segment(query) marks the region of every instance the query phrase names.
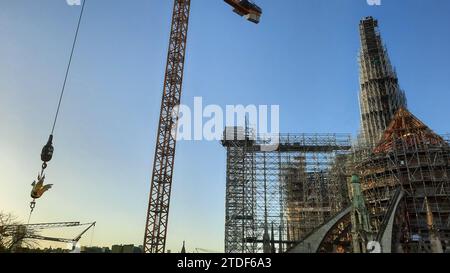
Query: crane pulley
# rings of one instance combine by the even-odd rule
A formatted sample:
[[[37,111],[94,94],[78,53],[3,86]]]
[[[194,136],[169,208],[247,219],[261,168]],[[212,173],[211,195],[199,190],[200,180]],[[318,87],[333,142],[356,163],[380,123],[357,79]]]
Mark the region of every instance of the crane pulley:
[[[47,163],[50,162],[53,156],[54,149],[53,144],[53,135],[50,135],[46,145],[43,148],[41,154],[41,160],[43,161],[42,168],[43,169],[45,169],[47,167]]]

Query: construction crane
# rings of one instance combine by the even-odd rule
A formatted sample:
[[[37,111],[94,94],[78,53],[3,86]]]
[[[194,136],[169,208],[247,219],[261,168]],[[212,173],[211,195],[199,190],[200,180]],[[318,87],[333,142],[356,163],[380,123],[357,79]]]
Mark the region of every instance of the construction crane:
[[[172,182],[176,144],[176,129],[178,117],[178,109],[181,99],[184,68],[191,0],[174,0],[173,12],[166,68],[157,137],[153,167],[147,216],[143,246],[146,253],[164,253],[165,249]],[[261,15],[263,11],[257,5],[247,0],[225,0],[225,2],[233,7],[235,12],[253,23],[258,23]]]
[[[8,236],[15,237],[13,241],[13,245],[19,245],[22,240],[26,239],[48,241],[64,243],[70,243],[73,245],[72,250],[74,249],[76,245],[85,233],[90,229],[95,226],[96,222],[82,224],[79,222],[62,222],[58,223],[44,223],[38,224],[16,225],[9,225],[1,227],[4,231],[4,236]],[[51,237],[39,235],[38,231],[49,229],[60,228],[77,227],[81,226],[87,226],[82,232],[72,239]]]

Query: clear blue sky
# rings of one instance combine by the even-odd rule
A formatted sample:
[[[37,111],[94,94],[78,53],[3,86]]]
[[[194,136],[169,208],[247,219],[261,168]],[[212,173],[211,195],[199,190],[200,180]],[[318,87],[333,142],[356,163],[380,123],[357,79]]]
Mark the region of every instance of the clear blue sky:
[[[222,0],[193,0],[184,86],[183,103],[192,105],[194,96],[202,96],[205,104],[279,104],[282,132],[319,132],[356,133],[359,127],[357,54],[359,46],[358,23],[363,16],[371,15],[379,19],[382,35],[398,73],[401,87],[406,91],[411,111],[438,132],[449,132],[450,100],[450,0],[383,0],[380,7],[369,7],[364,0],[258,0],[264,11],[262,23],[256,26],[238,18]],[[59,124],[55,136],[55,156],[47,171],[47,181],[55,186],[38,204],[32,222],[74,221],[98,221],[93,241],[96,245],[110,245],[116,243],[142,243],[166,55],[172,0],[88,0]],[[80,7],[67,6],[64,0],[0,0],[0,210],[15,213],[23,222],[27,219],[30,185],[40,168],[39,152],[48,136]],[[180,142],[178,146],[169,227],[168,248],[178,252],[184,239],[189,249],[197,247],[223,251],[225,175],[225,152],[218,142]]]

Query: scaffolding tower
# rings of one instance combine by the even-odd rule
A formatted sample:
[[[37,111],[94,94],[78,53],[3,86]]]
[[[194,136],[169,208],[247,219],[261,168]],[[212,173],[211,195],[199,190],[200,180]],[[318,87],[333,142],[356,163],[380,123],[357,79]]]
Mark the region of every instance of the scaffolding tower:
[[[283,252],[346,205],[348,198],[346,180],[342,171],[344,167],[339,166],[347,161],[343,159],[349,152],[351,148],[351,136],[344,134],[281,134],[274,138],[279,140],[279,144],[275,150],[264,149],[268,139],[274,139],[273,136],[266,136],[256,135],[242,127],[229,127],[225,129],[222,144],[227,150],[226,214],[225,225],[225,253],[234,253]]]
[[[361,47],[359,56],[360,76],[360,88],[359,99],[361,115],[361,140],[367,144],[371,148],[375,146],[394,115],[400,107],[406,107],[407,103],[405,93],[400,88],[397,75],[395,70],[391,64],[387,50],[382,41],[378,28],[378,21],[371,17],[367,17],[360,21],[360,33]]]

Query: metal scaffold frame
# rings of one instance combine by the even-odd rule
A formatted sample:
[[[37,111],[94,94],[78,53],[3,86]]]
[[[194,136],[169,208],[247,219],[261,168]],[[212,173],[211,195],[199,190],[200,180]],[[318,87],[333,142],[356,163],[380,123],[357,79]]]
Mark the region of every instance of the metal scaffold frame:
[[[449,135],[442,137],[434,133],[427,127],[406,110],[399,110],[398,119],[403,118],[402,125],[406,126],[408,122],[414,122],[416,128],[388,128],[386,132],[389,136],[386,141],[380,143],[371,154],[356,159],[356,169],[361,176],[363,189],[370,215],[371,225],[375,232],[379,232],[386,217],[388,208],[399,186],[405,193],[402,203],[402,211],[397,214],[397,231],[393,240],[393,251],[402,252],[433,252],[430,237],[435,230],[441,243],[450,240],[450,154]],[[391,126],[397,122],[395,118]]]
[[[226,218],[225,225],[225,253],[234,253],[283,252],[288,249],[305,235],[348,204],[348,196],[346,188],[346,180],[342,172],[345,159],[351,148],[351,136],[344,134],[283,134],[278,137],[280,145],[273,151],[266,151],[263,147],[271,137],[265,136],[253,136],[248,130],[238,127],[226,128],[222,144],[227,150]],[[338,202],[331,201],[330,193],[334,196],[340,195]]]
[[[400,89],[397,74],[390,61],[387,50],[383,44],[378,28],[378,21],[371,17],[367,17],[362,20],[360,24],[360,33],[361,47],[359,55],[360,77],[360,88],[359,99],[361,115],[361,139],[369,146],[375,146],[384,130],[390,122],[392,118],[400,107],[407,107],[407,101],[404,91]]]
[[[251,152],[252,144],[251,140],[245,140],[241,141],[231,141],[227,147],[227,166],[226,199],[226,209],[225,236],[225,248],[234,250],[237,252],[248,253],[252,253],[256,251],[255,230],[256,230],[255,221],[255,201],[256,196],[255,191],[256,189],[254,175],[254,166],[253,153]]]

